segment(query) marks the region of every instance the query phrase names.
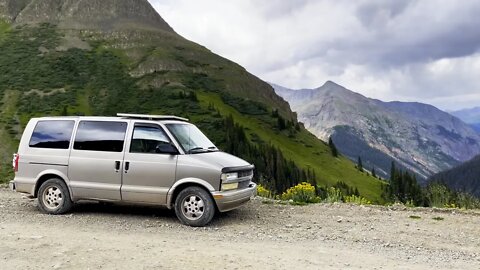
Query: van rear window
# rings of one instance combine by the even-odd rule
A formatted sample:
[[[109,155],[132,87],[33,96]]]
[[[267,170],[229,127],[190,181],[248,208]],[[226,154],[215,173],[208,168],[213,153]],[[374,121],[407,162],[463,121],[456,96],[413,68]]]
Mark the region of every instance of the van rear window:
[[[122,152],[124,143],[127,126],[127,122],[93,121],[80,121],[74,143],[74,149],[79,150],[97,151],[118,152]]]
[[[47,120],[45,121],[39,121],[36,125],[29,143],[29,147],[39,148],[62,149],[68,149],[73,129],[75,122],[67,120]]]

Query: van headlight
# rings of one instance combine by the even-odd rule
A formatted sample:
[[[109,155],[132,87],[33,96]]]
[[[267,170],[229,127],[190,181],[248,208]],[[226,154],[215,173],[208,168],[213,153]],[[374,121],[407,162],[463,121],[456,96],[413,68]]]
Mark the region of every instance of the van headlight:
[[[238,173],[236,172],[233,172],[229,173],[222,173],[221,178],[222,181],[232,181],[238,179]]]

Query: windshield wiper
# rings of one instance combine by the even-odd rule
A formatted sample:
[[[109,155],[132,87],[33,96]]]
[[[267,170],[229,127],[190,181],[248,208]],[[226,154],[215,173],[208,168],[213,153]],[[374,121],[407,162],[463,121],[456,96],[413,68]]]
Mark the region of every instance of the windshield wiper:
[[[219,151],[219,149],[217,147],[213,146],[209,147],[208,146],[208,151],[215,152],[215,151]]]
[[[195,147],[191,149],[187,152],[190,154],[193,153],[200,153],[208,151],[208,150],[202,147]]]

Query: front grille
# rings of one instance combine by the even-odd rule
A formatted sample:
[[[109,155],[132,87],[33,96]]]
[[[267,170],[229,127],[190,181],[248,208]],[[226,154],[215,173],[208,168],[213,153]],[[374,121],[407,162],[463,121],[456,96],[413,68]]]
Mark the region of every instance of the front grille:
[[[247,170],[243,171],[239,171],[238,174],[238,178],[248,177],[249,176],[253,175],[253,170]]]
[[[245,181],[242,181],[238,183],[238,189],[248,188],[247,187],[249,186],[250,182],[249,180]]]

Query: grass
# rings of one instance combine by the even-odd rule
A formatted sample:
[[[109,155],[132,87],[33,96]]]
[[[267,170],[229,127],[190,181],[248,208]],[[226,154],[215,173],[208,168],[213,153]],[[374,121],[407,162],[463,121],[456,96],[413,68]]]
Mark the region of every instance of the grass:
[[[1,19],[0,20],[0,40],[1,40],[5,33],[9,31],[11,26],[10,25],[10,24]]]
[[[421,219],[421,217],[420,216],[412,215],[410,216],[409,217],[409,218],[414,219]]]
[[[441,221],[445,219],[442,217],[433,217],[432,219],[437,221]]]

